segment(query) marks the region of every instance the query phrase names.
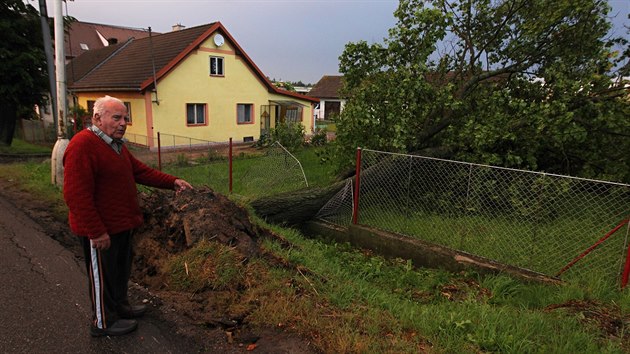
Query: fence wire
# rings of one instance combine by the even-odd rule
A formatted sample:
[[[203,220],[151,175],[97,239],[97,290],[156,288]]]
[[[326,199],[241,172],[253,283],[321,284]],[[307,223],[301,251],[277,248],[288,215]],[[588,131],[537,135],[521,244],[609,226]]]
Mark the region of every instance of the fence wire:
[[[216,142],[188,137],[166,134],[160,134],[160,157],[165,164],[174,163],[182,165],[201,163],[218,159],[222,157],[227,159],[228,149],[229,147],[228,142]],[[151,137],[134,134],[126,134],[125,139],[128,147],[134,154],[139,159],[152,166],[158,166],[158,136]],[[154,148],[148,148],[152,144]]]
[[[358,223],[424,240],[551,276],[559,275],[561,270],[630,216],[630,185],[583,179],[407,155],[386,153],[364,149],[362,155]],[[563,273],[561,278],[613,282],[618,281],[625,258],[630,227],[627,222],[622,228],[596,247]],[[340,193],[330,205],[345,205],[336,209],[338,213],[322,212],[319,218],[341,225],[337,220],[350,220],[353,213],[348,211],[346,194]]]
[[[192,176],[191,182],[207,185],[219,192],[225,194],[229,193],[230,178],[229,173],[229,142],[214,142],[200,139],[160,133],[160,139],[159,156],[157,147],[158,138],[132,134],[125,134],[126,144],[136,158],[153,167],[158,167],[160,157],[162,165],[166,165],[171,173],[177,174],[185,169],[198,167],[202,165],[203,176]],[[232,151],[233,161],[233,192],[243,196],[252,197],[268,195],[297,189],[309,186],[300,162],[287,150],[280,143],[276,142],[260,154],[245,154],[242,149],[248,149],[251,145],[233,145]],[[150,144],[155,147],[149,149]]]
[[[308,186],[308,182],[300,161],[278,142],[275,142],[264,152],[263,156],[254,159],[234,159],[234,193],[250,196],[261,196],[275,194],[294,190]]]
[[[354,185],[351,179],[348,179],[343,188],[334,195],[318,212],[315,217],[317,219],[326,221],[338,225],[346,227],[351,223],[352,219],[354,192]]]

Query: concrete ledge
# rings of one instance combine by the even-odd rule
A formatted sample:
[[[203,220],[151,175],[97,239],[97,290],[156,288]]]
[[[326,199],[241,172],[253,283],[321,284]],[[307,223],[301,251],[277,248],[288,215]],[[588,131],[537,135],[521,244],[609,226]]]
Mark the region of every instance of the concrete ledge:
[[[420,267],[445,269],[454,272],[473,269],[482,273],[503,273],[518,277],[525,280],[549,283],[561,283],[561,280],[536,272],[497,262],[489,259],[420,240],[359,225],[351,225],[347,228],[341,227],[321,221],[310,221],[302,227],[308,235],[316,235],[326,240],[333,240],[337,242],[347,242],[356,247],[369,249],[385,257],[394,258],[411,259],[415,267]]]

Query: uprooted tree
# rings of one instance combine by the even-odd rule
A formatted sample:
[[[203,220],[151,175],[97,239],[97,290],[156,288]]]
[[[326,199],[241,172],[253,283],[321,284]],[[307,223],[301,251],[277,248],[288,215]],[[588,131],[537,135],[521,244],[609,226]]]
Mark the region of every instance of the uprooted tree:
[[[630,161],[623,156],[630,148],[627,119],[630,107],[620,69],[627,68],[614,45],[625,42],[618,38],[607,38],[611,25],[608,17],[609,7],[606,0],[504,0],[498,1],[402,0],[395,14],[398,21],[383,44],[349,43],[340,58],[340,72],[344,74],[345,87],[343,93],[348,101],[338,121],[334,157],[348,165],[357,146],[395,152],[413,152],[486,164],[624,181],[630,181]]]
[[[337,136],[332,151],[333,157],[344,167],[352,164],[356,146],[394,152],[410,152],[487,164],[625,181],[630,182],[630,161],[625,156],[630,149],[627,119],[630,109],[625,82],[618,78],[628,71],[627,59],[615,52],[615,44],[628,45],[622,38],[606,38],[611,25],[608,18],[609,6],[605,0],[512,0],[492,1],[402,0],[395,14],[399,21],[383,44],[349,43],[340,59],[340,70],[344,75],[344,94],[348,101],[337,122]],[[297,224],[313,216],[344,184],[339,183],[328,188],[303,190],[255,200],[252,204],[258,214],[270,220]]]

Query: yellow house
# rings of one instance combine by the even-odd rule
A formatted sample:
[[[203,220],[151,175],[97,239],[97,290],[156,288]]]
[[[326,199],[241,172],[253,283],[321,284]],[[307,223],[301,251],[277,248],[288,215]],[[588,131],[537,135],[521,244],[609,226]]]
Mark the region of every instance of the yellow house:
[[[225,142],[232,138],[236,142],[254,141],[270,129],[283,122],[300,122],[309,134],[314,128],[313,110],[318,99],[280,89],[273,85],[238,44],[220,22],[184,29],[137,40],[131,39],[126,42],[82,54],[68,65],[68,88],[75,102],[90,111],[96,99],[106,94],[120,98],[128,106],[131,121],[127,129],[126,138],[153,148],[157,143],[154,139],[158,133],[215,142]]]

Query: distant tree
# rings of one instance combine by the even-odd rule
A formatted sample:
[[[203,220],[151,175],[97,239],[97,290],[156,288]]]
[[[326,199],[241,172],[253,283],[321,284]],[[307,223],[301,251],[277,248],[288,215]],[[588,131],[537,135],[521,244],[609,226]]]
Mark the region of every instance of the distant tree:
[[[278,82],[273,82],[275,86],[276,86],[283,89],[289,91],[294,92],[296,91],[295,88],[292,83],[284,81],[276,81]]]
[[[343,163],[348,162],[357,146],[396,152],[412,152],[482,163],[593,177],[601,177],[630,181],[630,141],[628,117],[630,107],[622,81],[612,85],[618,73],[613,72],[614,56],[607,34],[611,26],[607,16],[609,8],[606,0],[474,0],[466,1],[444,0],[401,0],[395,15],[398,21],[383,44],[349,43],[340,58],[340,71],[344,76],[343,94],[348,100],[338,120],[334,154]]]
[[[0,127],[0,144],[10,146],[12,142],[17,119],[27,112],[32,112],[35,104],[42,104],[44,100],[44,93],[48,91],[48,85],[46,61],[38,14],[35,8],[29,4],[25,4],[22,0],[4,0],[0,5],[0,68]]]
[[[620,55],[617,56],[615,63],[619,70],[619,78],[626,78],[630,77],[630,42],[628,39],[630,36],[630,25],[625,25],[626,32],[629,36],[617,38],[613,40],[618,46],[622,47]],[[630,20],[630,14],[626,17]]]

